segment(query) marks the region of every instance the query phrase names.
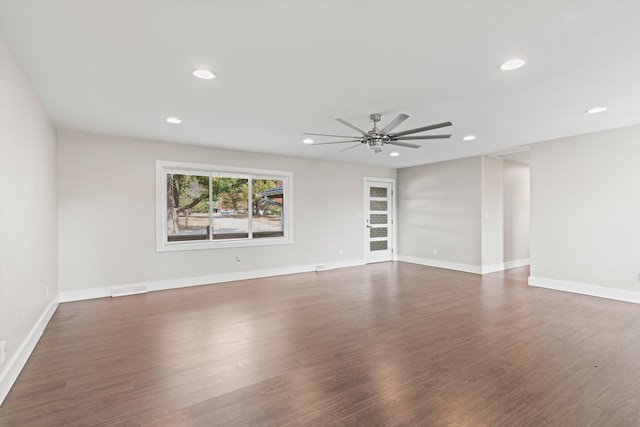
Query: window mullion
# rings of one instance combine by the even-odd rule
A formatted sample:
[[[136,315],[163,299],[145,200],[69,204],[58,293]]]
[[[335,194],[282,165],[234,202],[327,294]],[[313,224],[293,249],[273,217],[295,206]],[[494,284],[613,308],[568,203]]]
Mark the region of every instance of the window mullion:
[[[209,174],[209,204],[208,202],[209,210],[209,241],[213,240],[213,195],[212,188],[213,190],[212,178],[212,174]]]
[[[253,208],[252,185],[252,177],[248,175],[247,181],[248,179],[248,238],[251,239],[253,238]]]

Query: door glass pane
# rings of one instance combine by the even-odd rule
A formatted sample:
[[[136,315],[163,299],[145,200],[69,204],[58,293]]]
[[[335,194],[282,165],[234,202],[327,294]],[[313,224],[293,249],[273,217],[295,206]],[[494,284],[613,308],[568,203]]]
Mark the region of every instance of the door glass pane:
[[[174,174],[166,174],[167,182],[167,231],[168,241],[205,240],[209,239],[208,231],[209,227],[209,176]]]
[[[382,197],[386,198],[387,196],[387,188],[383,187],[370,187],[370,197]]]
[[[284,182],[281,180],[267,179],[252,179],[252,229],[254,238],[269,237],[277,237],[284,236],[283,220],[283,216],[285,204],[284,195]]]
[[[381,241],[371,241],[370,244],[370,251],[375,251],[386,250],[387,248],[387,242],[388,241],[385,240]]]
[[[249,216],[248,195],[249,187],[247,178],[238,178],[216,176],[212,178],[213,208],[213,239],[229,239],[248,238]]]
[[[387,214],[371,214],[370,217],[370,224],[386,224],[387,222]]]
[[[387,211],[388,202],[387,201],[375,200],[371,200],[370,203],[370,210],[373,211]]]
[[[388,237],[387,236],[387,227],[371,227],[369,228],[370,232],[370,238]]]

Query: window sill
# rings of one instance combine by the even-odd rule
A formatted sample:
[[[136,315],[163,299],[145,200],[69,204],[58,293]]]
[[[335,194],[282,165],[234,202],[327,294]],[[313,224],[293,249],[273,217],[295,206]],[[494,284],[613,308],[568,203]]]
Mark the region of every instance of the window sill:
[[[245,247],[249,247],[270,246],[292,244],[294,239],[286,237],[279,237],[271,238],[261,237],[263,238],[245,239],[231,239],[207,241],[180,241],[161,243],[157,246],[156,251],[161,252],[187,251],[192,250],[200,250],[219,249]]]

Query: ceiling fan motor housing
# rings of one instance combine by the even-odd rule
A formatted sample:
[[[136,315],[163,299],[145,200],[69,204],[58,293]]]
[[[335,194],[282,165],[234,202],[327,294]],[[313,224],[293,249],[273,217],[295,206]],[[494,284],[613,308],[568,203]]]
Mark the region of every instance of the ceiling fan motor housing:
[[[368,138],[363,138],[363,142],[367,144],[369,148],[373,148],[375,153],[379,152],[379,150],[375,150],[375,148],[380,148],[386,143],[389,141],[389,138],[385,136],[379,135],[372,135],[372,137]]]

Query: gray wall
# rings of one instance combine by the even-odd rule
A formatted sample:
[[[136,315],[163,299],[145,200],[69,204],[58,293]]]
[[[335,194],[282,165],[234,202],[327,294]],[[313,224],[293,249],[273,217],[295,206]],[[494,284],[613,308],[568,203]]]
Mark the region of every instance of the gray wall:
[[[640,291],[640,170],[640,127],[636,126],[540,143],[531,146],[531,276],[613,289]]]
[[[479,266],[481,262],[481,224],[480,220],[481,198],[481,183],[482,161],[481,157],[472,157],[398,170],[398,255],[423,259],[438,260],[465,265]],[[433,254],[433,249],[437,249],[437,254]]]
[[[0,192],[2,199],[0,203],[0,340],[7,340],[7,361],[0,368],[0,401],[2,400],[9,369],[21,346],[25,346],[34,328],[58,292],[57,285],[57,217],[56,194],[56,146],[55,131],[47,115],[34,94],[3,40],[0,37],[0,157],[2,164],[0,171]],[[44,294],[47,287],[49,291],[48,297]]]
[[[504,222],[503,218],[504,206],[504,181],[503,160],[490,157],[482,157],[482,206],[481,210],[482,216],[481,258],[483,267],[498,266],[495,268],[501,268],[500,265],[504,260]]]
[[[363,211],[363,177],[396,178],[395,169],[381,168],[217,149],[186,145],[61,131],[58,136],[58,186],[60,245],[60,287],[62,292],[175,279],[208,276],[322,263],[337,263],[363,259],[363,220],[357,215]],[[155,160],[164,160],[289,171],[293,171],[294,229],[294,244],[287,245],[157,253],[155,247]],[[236,255],[243,261],[239,266],[235,262]]]
[[[504,250],[504,261],[507,262],[515,261],[529,258],[530,244],[530,168],[528,164],[505,160],[503,162],[503,179],[504,199],[503,201],[504,211],[503,215],[504,219],[504,242],[503,246]]]
[[[479,156],[398,170],[398,256],[400,260],[479,273],[484,273],[528,264],[529,244],[529,165],[489,157]]]

